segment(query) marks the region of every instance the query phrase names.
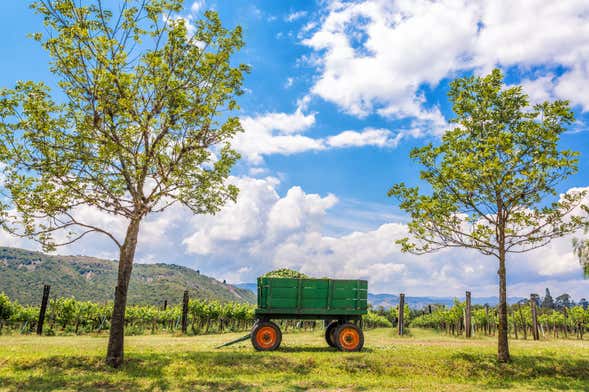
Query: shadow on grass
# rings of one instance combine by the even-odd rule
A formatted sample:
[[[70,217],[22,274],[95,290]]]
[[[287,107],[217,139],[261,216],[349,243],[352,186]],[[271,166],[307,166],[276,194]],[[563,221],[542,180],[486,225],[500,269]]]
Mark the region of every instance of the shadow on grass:
[[[499,363],[494,354],[477,354],[460,352],[452,355],[453,367],[463,369],[465,375],[469,378],[481,380],[484,386],[489,389],[501,389],[516,385],[526,384],[542,390],[589,390],[589,360],[585,359],[563,358],[555,358],[544,355],[513,355],[511,363]]]
[[[294,360],[276,353],[210,352],[192,352],[168,354],[155,353],[127,354],[125,364],[119,369],[113,369],[106,366],[102,357],[70,356],[56,356],[33,360],[16,360],[8,363],[9,377],[0,378],[0,389],[11,391],[33,390],[38,391],[50,391],[63,388],[88,391],[130,390],[130,391],[179,389],[184,390],[238,390],[242,391],[261,390],[257,382],[250,384],[236,380],[237,376],[248,376],[252,379],[261,374],[272,375],[289,384],[295,384],[319,365],[312,358],[298,359]]]
[[[339,351],[335,348],[329,347],[301,346],[288,346],[286,347],[280,347],[276,352],[285,352],[308,353],[332,352],[334,353]],[[363,348],[362,351],[364,353],[369,353],[375,351],[370,348]]]
[[[0,387],[12,391],[34,390],[39,391],[51,391],[64,388],[78,390],[100,391],[123,390],[168,389],[168,383],[161,370],[170,362],[157,358],[128,359],[122,369],[113,369],[106,366],[102,357],[70,356],[54,356],[35,360],[17,360],[8,365],[11,369],[11,377],[0,379]],[[150,381],[142,380],[146,375]]]
[[[38,359],[10,359],[0,371],[0,388],[11,392],[24,390],[47,391],[62,389],[94,391],[128,390],[132,391],[177,390],[197,390],[212,391],[229,390],[250,391],[267,390],[271,386],[293,391],[311,389],[328,390],[336,379],[354,382],[354,390],[361,390],[364,386],[356,383],[357,377],[364,377],[368,380],[405,378],[411,377],[432,382],[469,384],[478,389],[504,389],[523,385],[540,390],[589,389],[589,360],[566,357],[553,358],[547,355],[517,355],[510,364],[498,364],[494,355],[489,353],[456,352],[441,356],[405,356],[401,359],[392,352],[382,351],[346,354],[338,353],[333,349],[320,347],[287,347],[276,352],[213,351],[203,352],[140,353],[130,352],[122,369],[106,368],[102,356],[55,356]],[[333,353],[333,355],[313,355],[322,352]]]

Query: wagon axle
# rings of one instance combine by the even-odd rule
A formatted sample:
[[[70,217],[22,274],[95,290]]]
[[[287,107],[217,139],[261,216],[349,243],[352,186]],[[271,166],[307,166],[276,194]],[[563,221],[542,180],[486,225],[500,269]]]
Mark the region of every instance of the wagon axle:
[[[363,332],[360,327],[352,323],[345,320],[331,321],[325,331],[325,339],[329,346],[334,347],[342,351],[359,351],[363,348],[364,340]],[[276,323],[269,321],[257,320],[255,323],[249,336],[254,348],[259,351],[271,351],[279,348],[282,340],[282,334],[280,328]]]

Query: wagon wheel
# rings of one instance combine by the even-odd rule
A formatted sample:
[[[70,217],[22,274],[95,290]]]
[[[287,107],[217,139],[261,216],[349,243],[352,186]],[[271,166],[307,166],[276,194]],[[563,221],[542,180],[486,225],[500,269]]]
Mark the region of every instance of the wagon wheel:
[[[335,337],[335,332],[338,326],[341,325],[341,322],[335,321],[331,321],[328,325],[325,331],[325,339],[329,346],[336,348],[337,348]]]
[[[354,324],[350,323],[345,323],[339,326],[338,326],[335,332],[336,342],[337,348],[342,351],[359,351],[362,349],[364,342],[364,337],[362,331],[359,327]]]
[[[282,335],[279,327],[275,323],[268,321],[258,321],[252,329],[251,338],[252,344],[257,351],[271,351],[277,349],[281,343]]]

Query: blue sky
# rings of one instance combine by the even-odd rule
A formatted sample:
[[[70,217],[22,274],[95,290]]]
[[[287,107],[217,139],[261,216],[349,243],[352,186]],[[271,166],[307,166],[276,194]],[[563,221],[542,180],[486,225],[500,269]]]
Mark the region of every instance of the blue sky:
[[[407,157],[411,148],[439,140],[453,114],[446,96],[450,80],[458,76],[486,73],[497,65],[505,71],[507,84],[522,84],[534,102],[549,99],[570,99],[578,121],[563,137],[561,146],[582,152],[579,173],[561,184],[560,191],[589,185],[589,2],[576,0],[511,2],[380,0],[348,1],[198,1],[187,1],[182,17],[190,24],[209,8],[217,10],[226,26],[243,25],[247,45],[234,60],[252,65],[239,113],[246,132],[234,142],[242,157],[231,178],[242,190],[239,201],[214,217],[193,217],[181,207],[152,218],[143,230],[138,257],[140,262],[171,262],[199,268],[202,272],[234,282],[249,282],[271,268],[289,266],[317,276],[368,277],[373,292],[406,292],[410,295],[461,295],[467,288],[477,295],[496,295],[495,261],[470,251],[454,250],[421,257],[402,255],[393,241],[405,234],[406,217],[385,194],[395,182],[418,184],[419,168]],[[43,80],[54,87],[46,53],[26,34],[40,30],[40,21],[23,1],[5,1],[0,4],[3,23],[0,27],[0,87],[10,87],[18,80]],[[538,252],[513,258],[510,262],[510,295],[526,295],[549,286],[554,293],[569,291],[576,297],[589,296],[589,282],[584,280],[570,248],[571,238],[565,238]],[[61,251],[114,258],[114,247],[102,238],[91,238]],[[2,244],[33,247],[31,243],[2,235]],[[114,218],[95,216],[96,221],[112,225],[118,224]]]

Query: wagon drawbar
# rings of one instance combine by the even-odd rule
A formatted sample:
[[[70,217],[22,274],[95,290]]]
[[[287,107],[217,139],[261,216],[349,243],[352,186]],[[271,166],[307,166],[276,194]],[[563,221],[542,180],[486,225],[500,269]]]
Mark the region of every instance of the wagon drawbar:
[[[328,325],[325,331],[325,337],[327,344],[342,351],[360,351],[364,343],[364,338],[362,330],[358,322],[367,311],[367,280],[358,280],[260,277],[257,281],[257,308],[255,312],[255,322],[250,335],[251,342],[255,349],[261,351],[269,351],[277,349],[280,345],[282,340],[282,334],[279,326],[271,320],[277,319],[304,320],[324,320]]]

